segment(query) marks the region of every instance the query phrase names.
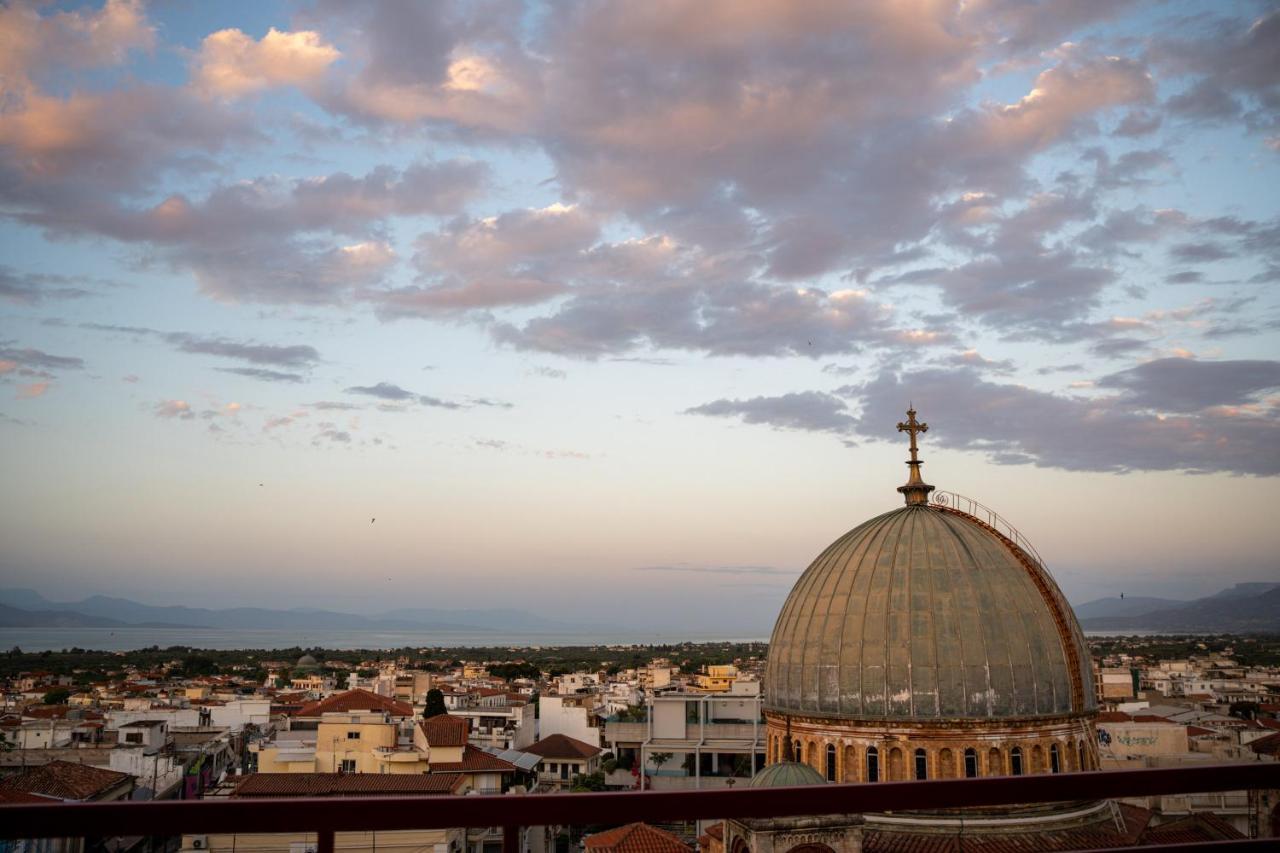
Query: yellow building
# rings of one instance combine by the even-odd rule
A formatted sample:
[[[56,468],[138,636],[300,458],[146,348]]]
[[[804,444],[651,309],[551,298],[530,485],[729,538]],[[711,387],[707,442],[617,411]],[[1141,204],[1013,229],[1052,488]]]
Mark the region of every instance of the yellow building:
[[[705,671],[694,676],[694,684],[692,689],[698,692],[728,692],[738,676],[738,672],[735,666],[731,664],[725,665],[710,665],[705,667]]]

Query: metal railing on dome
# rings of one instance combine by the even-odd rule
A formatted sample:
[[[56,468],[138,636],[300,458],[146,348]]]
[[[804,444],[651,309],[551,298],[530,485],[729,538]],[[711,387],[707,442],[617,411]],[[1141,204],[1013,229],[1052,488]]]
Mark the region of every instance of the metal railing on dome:
[[[1019,776],[724,790],[509,795],[360,797],[268,799],[223,798],[188,801],[142,801],[0,805],[0,839],[160,837],[199,833],[307,833],[314,836],[315,853],[335,853],[335,833],[502,826],[504,853],[521,853],[523,827],[584,825],[613,826],[635,821],[658,822],[700,819],[773,818],[813,815],[876,813],[1105,799],[1192,792],[1280,789],[1280,763],[1260,763]],[[1267,837],[1178,845],[1143,845],[1140,850],[1275,850],[1276,838]]]
[[[939,506],[955,510],[983,522],[1014,543],[1036,561],[1042,569],[1047,571],[1047,567],[1043,559],[1035,548],[1025,536],[1007,520],[990,508],[971,498],[951,491],[936,490],[930,497],[931,502]]]

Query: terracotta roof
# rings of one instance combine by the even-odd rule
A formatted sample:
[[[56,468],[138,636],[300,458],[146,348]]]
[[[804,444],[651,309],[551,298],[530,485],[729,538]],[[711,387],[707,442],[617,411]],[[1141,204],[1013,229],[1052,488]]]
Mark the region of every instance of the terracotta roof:
[[[133,778],[128,774],[97,767],[60,760],[55,760],[41,766],[28,768],[19,774],[0,781],[0,790],[15,791],[67,800],[90,800],[120,785],[128,782]]]
[[[435,746],[463,746],[467,744],[470,724],[466,718],[460,717],[455,717],[446,713],[437,715],[420,721],[419,725],[425,735],[428,745]]]
[[[1280,754],[1280,733],[1278,733],[1260,738],[1253,741],[1248,744],[1249,748],[1256,753],[1260,754],[1275,755]]]
[[[1147,830],[1142,837],[1143,844],[1168,844],[1199,843],[1213,841],[1242,839],[1246,837],[1231,825],[1213,813],[1200,812]]]
[[[467,743],[464,749],[462,762],[432,762],[430,766],[431,772],[516,772],[519,768],[507,761]]]
[[[674,835],[666,831],[641,822],[636,822],[620,827],[584,837],[583,842],[585,849],[589,851],[611,851],[611,853],[688,853],[691,848]]]
[[[1218,733],[1214,730],[1192,725],[1187,725],[1187,732],[1188,736],[1218,735]]]
[[[559,759],[559,758],[584,759],[593,757],[603,751],[599,748],[562,734],[553,734],[525,748],[524,751],[546,758]]]
[[[68,705],[39,705],[26,707],[22,713],[24,717],[38,719],[62,719],[66,718],[70,709]]]
[[[411,705],[382,696],[363,689],[356,689],[334,695],[322,700],[303,706],[295,716],[300,717],[318,717],[325,713],[349,713],[359,711],[384,711],[396,717],[412,717],[414,712]]]
[[[1145,832],[1151,817],[1151,810],[1119,803],[1124,832],[1109,820],[1088,825],[1041,831],[1030,830],[997,835],[967,834],[960,846],[955,835],[892,830],[869,829],[864,836],[863,853],[955,853],[959,850],[969,853],[1027,853],[1031,851],[1071,851],[1080,849],[1130,847],[1146,840]]]
[[[33,794],[18,790],[7,790],[0,787],[0,803],[27,804],[34,804],[47,803],[51,802],[51,798],[44,796]]]
[[[454,794],[464,781],[464,777],[455,773],[411,774],[275,773],[256,773],[244,777],[231,794],[235,797],[369,796],[439,794]]]
[[[1095,721],[1099,723],[1108,722],[1127,722],[1133,719],[1128,713],[1116,711],[1105,711],[1098,714]]]

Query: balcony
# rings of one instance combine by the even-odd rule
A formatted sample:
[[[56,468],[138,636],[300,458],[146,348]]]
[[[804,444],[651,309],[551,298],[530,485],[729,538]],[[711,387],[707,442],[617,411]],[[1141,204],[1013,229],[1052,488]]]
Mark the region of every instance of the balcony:
[[[0,838],[39,838],[141,836],[172,836],[195,833],[313,833],[318,853],[334,853],[335,834],[377,831],[504,827],[503,847],[507,853],[520,851],[520,827],[558,825],[618,825],[641,820],[653,823],[712,818],[775,818],[826,814],[877,813],[1154,796],[1193,792],[1200,796],[1215,792],[1280,788],[1280,762],[971,779],[831,785],[815,787],[674,792],[556,794],[523,796],[405,797],[119,802],[0,805]],[[1275,850],[1274,837],[1197,844],[1193,849]],[[1149,845],[1140,850],[1174,850],[1188,847]]]
[[[379,747],[372,750],[376,760],[387,762],[415,763],[425,760],[425,755],[411,746],[398,746],[396,747]]]

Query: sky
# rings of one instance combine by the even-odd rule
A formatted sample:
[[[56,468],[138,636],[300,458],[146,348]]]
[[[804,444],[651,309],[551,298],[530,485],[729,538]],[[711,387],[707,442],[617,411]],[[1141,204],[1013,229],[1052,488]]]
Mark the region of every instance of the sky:
[[[907,443],[894,428],[912,402],[930,429],[921,439],[926,481],[991,506],[1032,541],[1071,601],[1122,594],[1193,598],[1241,581],[1280,580],[1280,58],[1280,9],[1272,3],[658,0],[654,2],[222,3],[16,3],[0,5],[0,582],[67,601],[98,593],[197,606],[326,607],[367,614],[400,607],[520,607],[552,618],[676,630],[767,631],[797,575],[832,539],[900,503]]]

